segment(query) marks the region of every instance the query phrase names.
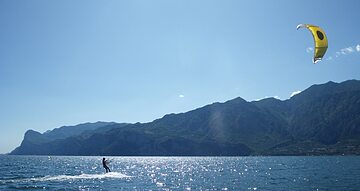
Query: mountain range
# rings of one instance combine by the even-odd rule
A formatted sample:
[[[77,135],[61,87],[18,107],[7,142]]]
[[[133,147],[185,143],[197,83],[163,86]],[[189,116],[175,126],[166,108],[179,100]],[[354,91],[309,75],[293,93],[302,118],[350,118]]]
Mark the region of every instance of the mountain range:
[[[235,156],[258,155],[323,155],[360,154],[360,80],[349,80],[341,83],[330,82],[318,85],[314,85],[287,100],[281,100],[270,98],[249,102],[239,97],[223,103],[214,103],[188,112],[176,114],[168,114],[161,118],[148,123],[123,123],[105,122],[87,123],[74,126],[66,126],[42,133],[31,130],[27,131],[20,146],[10,153],[14,155],[108,155],[131,156]]]

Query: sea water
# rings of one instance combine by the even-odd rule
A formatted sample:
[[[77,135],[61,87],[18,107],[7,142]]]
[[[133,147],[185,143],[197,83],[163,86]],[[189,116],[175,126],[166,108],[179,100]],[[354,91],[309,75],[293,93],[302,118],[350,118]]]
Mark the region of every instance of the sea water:
[[[45,156],[14,156],[0,155],[0,190],[131,190],[248,190],[302,190],[306,191],[311,190],[360,190],[360,156],[317,156],[289,157],[285,156],[279,157],[110,157],[105,157],[111,160],[109,166],[113,172],[105,174],[102,164],[102,156],[95,157]]]

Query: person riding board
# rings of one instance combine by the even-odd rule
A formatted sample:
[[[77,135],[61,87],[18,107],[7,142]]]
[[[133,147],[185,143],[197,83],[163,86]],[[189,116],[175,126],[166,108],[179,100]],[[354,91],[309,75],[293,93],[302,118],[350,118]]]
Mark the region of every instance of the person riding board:
[[[106,173],[111,172],[110,168],[107,166],[107,163],[110,161],[106,160],[104,159],[106,158],[103,158],[102,162],[104,169],[105,167]]]

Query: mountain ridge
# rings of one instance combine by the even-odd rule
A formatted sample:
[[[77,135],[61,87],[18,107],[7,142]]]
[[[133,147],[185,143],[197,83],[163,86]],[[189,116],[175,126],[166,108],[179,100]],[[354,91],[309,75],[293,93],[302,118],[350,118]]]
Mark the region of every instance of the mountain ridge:
[[[208,155],[213,156],[266,155],[294,155],[349,154],[360,154],[360,80],[350,80],[340,83],[331,82],[311,86],[300,93],[286,100],[280,100],[272,98],[248,102],[240,97],[221,103],[213,103],[187,112],[176,114],[168,114],[149,123],[123,124],[112,124],[62,139],[50,140],[43,140],[37,132],[27,132],[21,145],[10,154],[70,155],[139,155],[143,156],[154,155],[159,156]],[[67,150],[69,143],[72,148]]]

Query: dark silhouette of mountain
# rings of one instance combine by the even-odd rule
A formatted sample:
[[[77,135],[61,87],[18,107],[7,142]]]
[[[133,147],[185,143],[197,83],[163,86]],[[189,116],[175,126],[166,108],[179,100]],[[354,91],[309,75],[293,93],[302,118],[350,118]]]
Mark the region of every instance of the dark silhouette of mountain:
[[[38,132],[33,130],[29,130],[25,133],[24,138],[20,146],[10,153],[13,154],[22,154],[23,152],[33,154],[42,154],[43,152],[47,152],[44,145],[53,146],[57,143],[64,141],[67,145],[72,143],[72,137],[81,136],[85,136],[92,133],[100,132],[105,131],[111,129],[115,125],[119,126],[123,126],[128,125],[124,123],[120,124],[113,122],[96,122],[94,123],[87,123],[81,124],[74,126],[65,126],[51,130],[47,131],[42,134]],[[61,148],[61,146],[55,148],[61,150],[69,150],[72,148],[70,144],[70,147]]]
[[[269,98],[258,101],[248,102],[241,98],[237,98],[223,103],[216,103],[184,113],[166,115],[162,118],[149,123],[123,124],[114,123],[101,125],[97,128],[84,131],[72,131],[65,136],[59,131],[53,131],[42,134],[30,130],[26,132],[22,144],[10,154],[72,155],[171,155],[175,156],[182,155],[208,155],[212,156],[251,155],[310,155],[333,154],[360,154],[360,81],[351,80],[340,83],[329,82],[319,85],[314,85],[289,99],[284,101],[273,98]]]

